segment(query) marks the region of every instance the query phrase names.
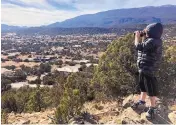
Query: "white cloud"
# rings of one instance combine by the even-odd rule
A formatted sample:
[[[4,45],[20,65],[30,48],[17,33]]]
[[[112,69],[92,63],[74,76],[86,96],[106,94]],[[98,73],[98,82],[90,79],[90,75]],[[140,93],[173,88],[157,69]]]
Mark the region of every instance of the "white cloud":
[[[3,17],[1,19],[3,24],[4,23],[11,25],[15,25],[32,26],[37,26],[49,24],[71,18],[77,16],[81,14],[85,13],[87,12],[83,12],[77,11],[76,13],[71,11],[57,10],[53,10],[51,11],[47,10],[43,10],[32,8],[23,8],[18,6],[12,5],[4,5],[6,6],[2,6],[1,16]],[[87,13],[89,13],[88,11]]]
[[[176,0],[84,0],[86,1],[82,0],[77,0],[77,3],[74,5],[79,9],[89,10],[92,9],[102,11],[107,10],[123,8],[133,8],[137,7],[152,6],[157,6],[169,4],[176,5]]]
[[[19,6],[12,4],[2,4],[1,7],[1,21],[6,24],[13,25],[33,26],[37,26],[44,25],[56,22],[59,22],[79,15],[91,13],[94,13],[113,9],[124,8],[140,7],[147,6],[156,6],[168,4],[172,4],[176,5],[176,0],[147,0],[143,1],[139,0],[53,0],[56,2],[63,4],[63,3],[69,5],[70,7],[74,7],[78,10],[70,11],[72,10],[61,10],[57,9],[53,6],[46,1],[48,0],[17,0],[24,3],[30,6],[31,4],[31,7],[27,7],[27,8],[20,6]],[[37,8],[33,7],[34,5],[38,7]]]

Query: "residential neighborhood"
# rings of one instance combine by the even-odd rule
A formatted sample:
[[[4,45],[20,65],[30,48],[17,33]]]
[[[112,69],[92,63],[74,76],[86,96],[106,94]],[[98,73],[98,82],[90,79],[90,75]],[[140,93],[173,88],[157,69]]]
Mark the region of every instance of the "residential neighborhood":
[[[25,85],[29,85],[32,87],[36,86],[30,84],[36,84],[37,79],[40,79],[41,86],[43,84],[43,80],[40,76],[44,77],[48,75],[48,73],[58,72],[67,75],[73,72],[78,72],[84,67],[88,67],[92,65],[97,65],[99,58],[106,49],[108,45],[114,40],[118,38],[118,35],[114,33],[108,34],[97,34],[91,35],[87,34],[83,35],[60,35],[52,36],[46,35],[24,36],[18,35],[14,33],[8,33],[4,35],[3,34],[1,39],[2,43],[1,60],[2,60],[1,64],[3,72],[2,73],[3,78],[13,78],[11,85],[12,88],[19,88]],[[47,71],[41,71],[41,65],[45,65],[45,67],[50,69]],[[26,77],[20,80],[15,78],[21,77],[19,76],[23,74]],[[22,74],[16,73],[18,71]],[[55,83],[49,83],[53,85]]]

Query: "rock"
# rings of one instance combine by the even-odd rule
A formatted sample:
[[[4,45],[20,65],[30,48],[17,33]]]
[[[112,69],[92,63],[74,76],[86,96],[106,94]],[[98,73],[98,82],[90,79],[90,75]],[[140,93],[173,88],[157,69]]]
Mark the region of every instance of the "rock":
[[[115,121],[113,120],[106,123],[107,124],[115,124]]]
[[[126,116],[123,120],[122,118],[122,124],[139,124],[141,123],[137,120],[134,120],[127,117]]]
[[[172,124],[176,124],[176,111],[169,113],[168,117],[172,123]]]
[[[145,112],[141,114],[141,123],[146,124],[170,124],[170,121],[172,120],[170,120],[166,117],[164,116],[168,113],[165,112],[165,114],[163,113],[159,114],[157,113],[155,114],[155,118],[151,120],[148,120],[146,117],[146,113]]]
[[[27,123],[34,124],[48,124],[52,123],[52,120],[47,117],[47,115],[51,115],[49,116],[53,117],[54,111],[56,109],[48,109],[43,112],[39,112],[25,113],[19,113],[15,114],[13,113],[9,113],[8,121],[9,123],[18,124],[29,124]]]
[[[32,124],[36,124],[39,123],[40,120],[38,119],[32,119],[30,123]]]
[[[124,99],[122,104],[123,108],[126,108],[131,106],[131,102],[133,101],[133,95],[132,95],[128,96],[128,97]]]
[[[120,119],[115,119],[114,124],[122,124],[122,120]]]
[[[16,124],[30,124],[30,120],[26,119],[27,120],[22,120]]]
[[[129,107],[123,111],[122,114],[123,117],[127,117],[133,119],[140,118],[140,115],[134,111],[131,107]]]
[[[149,124],[153,124],[151,122],[146,119],[146,113],[142,113],[141,115],[140,122],[142,123]]]
[[[99,110],[102,110],[104,107],[100,105],[97,105],[97,103],[94,107]]]
[[[68,123],[73,124],[84,124],[84,118],[82,116],[78,116],[76,117],[75,117],[71,119],[70,119]]]
[[[79,125],[80,124],[84,124],[84,122],[80,122],[74,121],[69,124],[78,124]]]
[[[86,112],[83,112],[80,116],[76,116],[71,119],[70,119],[68,123],[73,124],[97,124],[97,121],[93,118],[95,117]]]
[[[123,111],[121,115],[122,124],[132,124],[139,123],[140,119],[140,115],[136,112],[130,107],[129,107]]]
[[[176,111],[176,103],[175,105],[169,106],[169,109],[172,111]]]
[[[42,119],[38,122],[41,124],[48,124],[48,119]]]
[[[124,124],[129,124],[124,120],[122,120],[121,123]]]
[[[143,119],[140,120],[141,124],[145,124],[143,123],[147,122]]]
[[[168,110],[166,105],[165,107],[163,104],[159,104],[158,107],[158,109],[160,113],[164,113]]]
[[[74,124],[75,122],[74,118],[72,118],[67,122],[70,124]]]

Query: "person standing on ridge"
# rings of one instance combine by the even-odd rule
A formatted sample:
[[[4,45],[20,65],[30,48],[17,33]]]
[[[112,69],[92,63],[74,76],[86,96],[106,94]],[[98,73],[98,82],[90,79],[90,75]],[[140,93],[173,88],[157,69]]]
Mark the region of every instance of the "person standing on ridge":
[[[163,27],[161,23],[151,23],[153,24],[149,24],[142,32],[138,31],[135,32],[135,45],[138,52],[137,64],[139,75],[139,82],[140,92],[141,92],[139,101],[133,103],[131,107],[134,109],[137,109],[141,107],[145,106],[145,100],[147,95],[149,96],[150,100],[150,105],[148,110],[146,114],[146,118],[149,119],[153,119],[154,117],[154,110],[156,106],[157,86],[157,81],[155,76],[156,70],[157,72],[159,68],[159,64],[161,60],[162,54],[162,42],[161,38],[163,31]],[[140,40],[142,36],[143,40],[143,41]]]

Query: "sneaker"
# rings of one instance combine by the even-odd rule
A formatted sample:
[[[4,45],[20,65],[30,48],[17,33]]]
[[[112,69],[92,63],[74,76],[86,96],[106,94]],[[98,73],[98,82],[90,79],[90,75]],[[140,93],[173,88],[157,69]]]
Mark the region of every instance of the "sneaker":
[[[154,114],[155,114],[153,106],[152,108],[150,107],[146,114],[146,118],[152,120],[150,119],[154,119]]]
[[[132,104],[131,108],[135,110],[135,109],[139,109],[144,110],[145,108],[145,103],[147,102],[143,101],[139,100],[139,101]]]

